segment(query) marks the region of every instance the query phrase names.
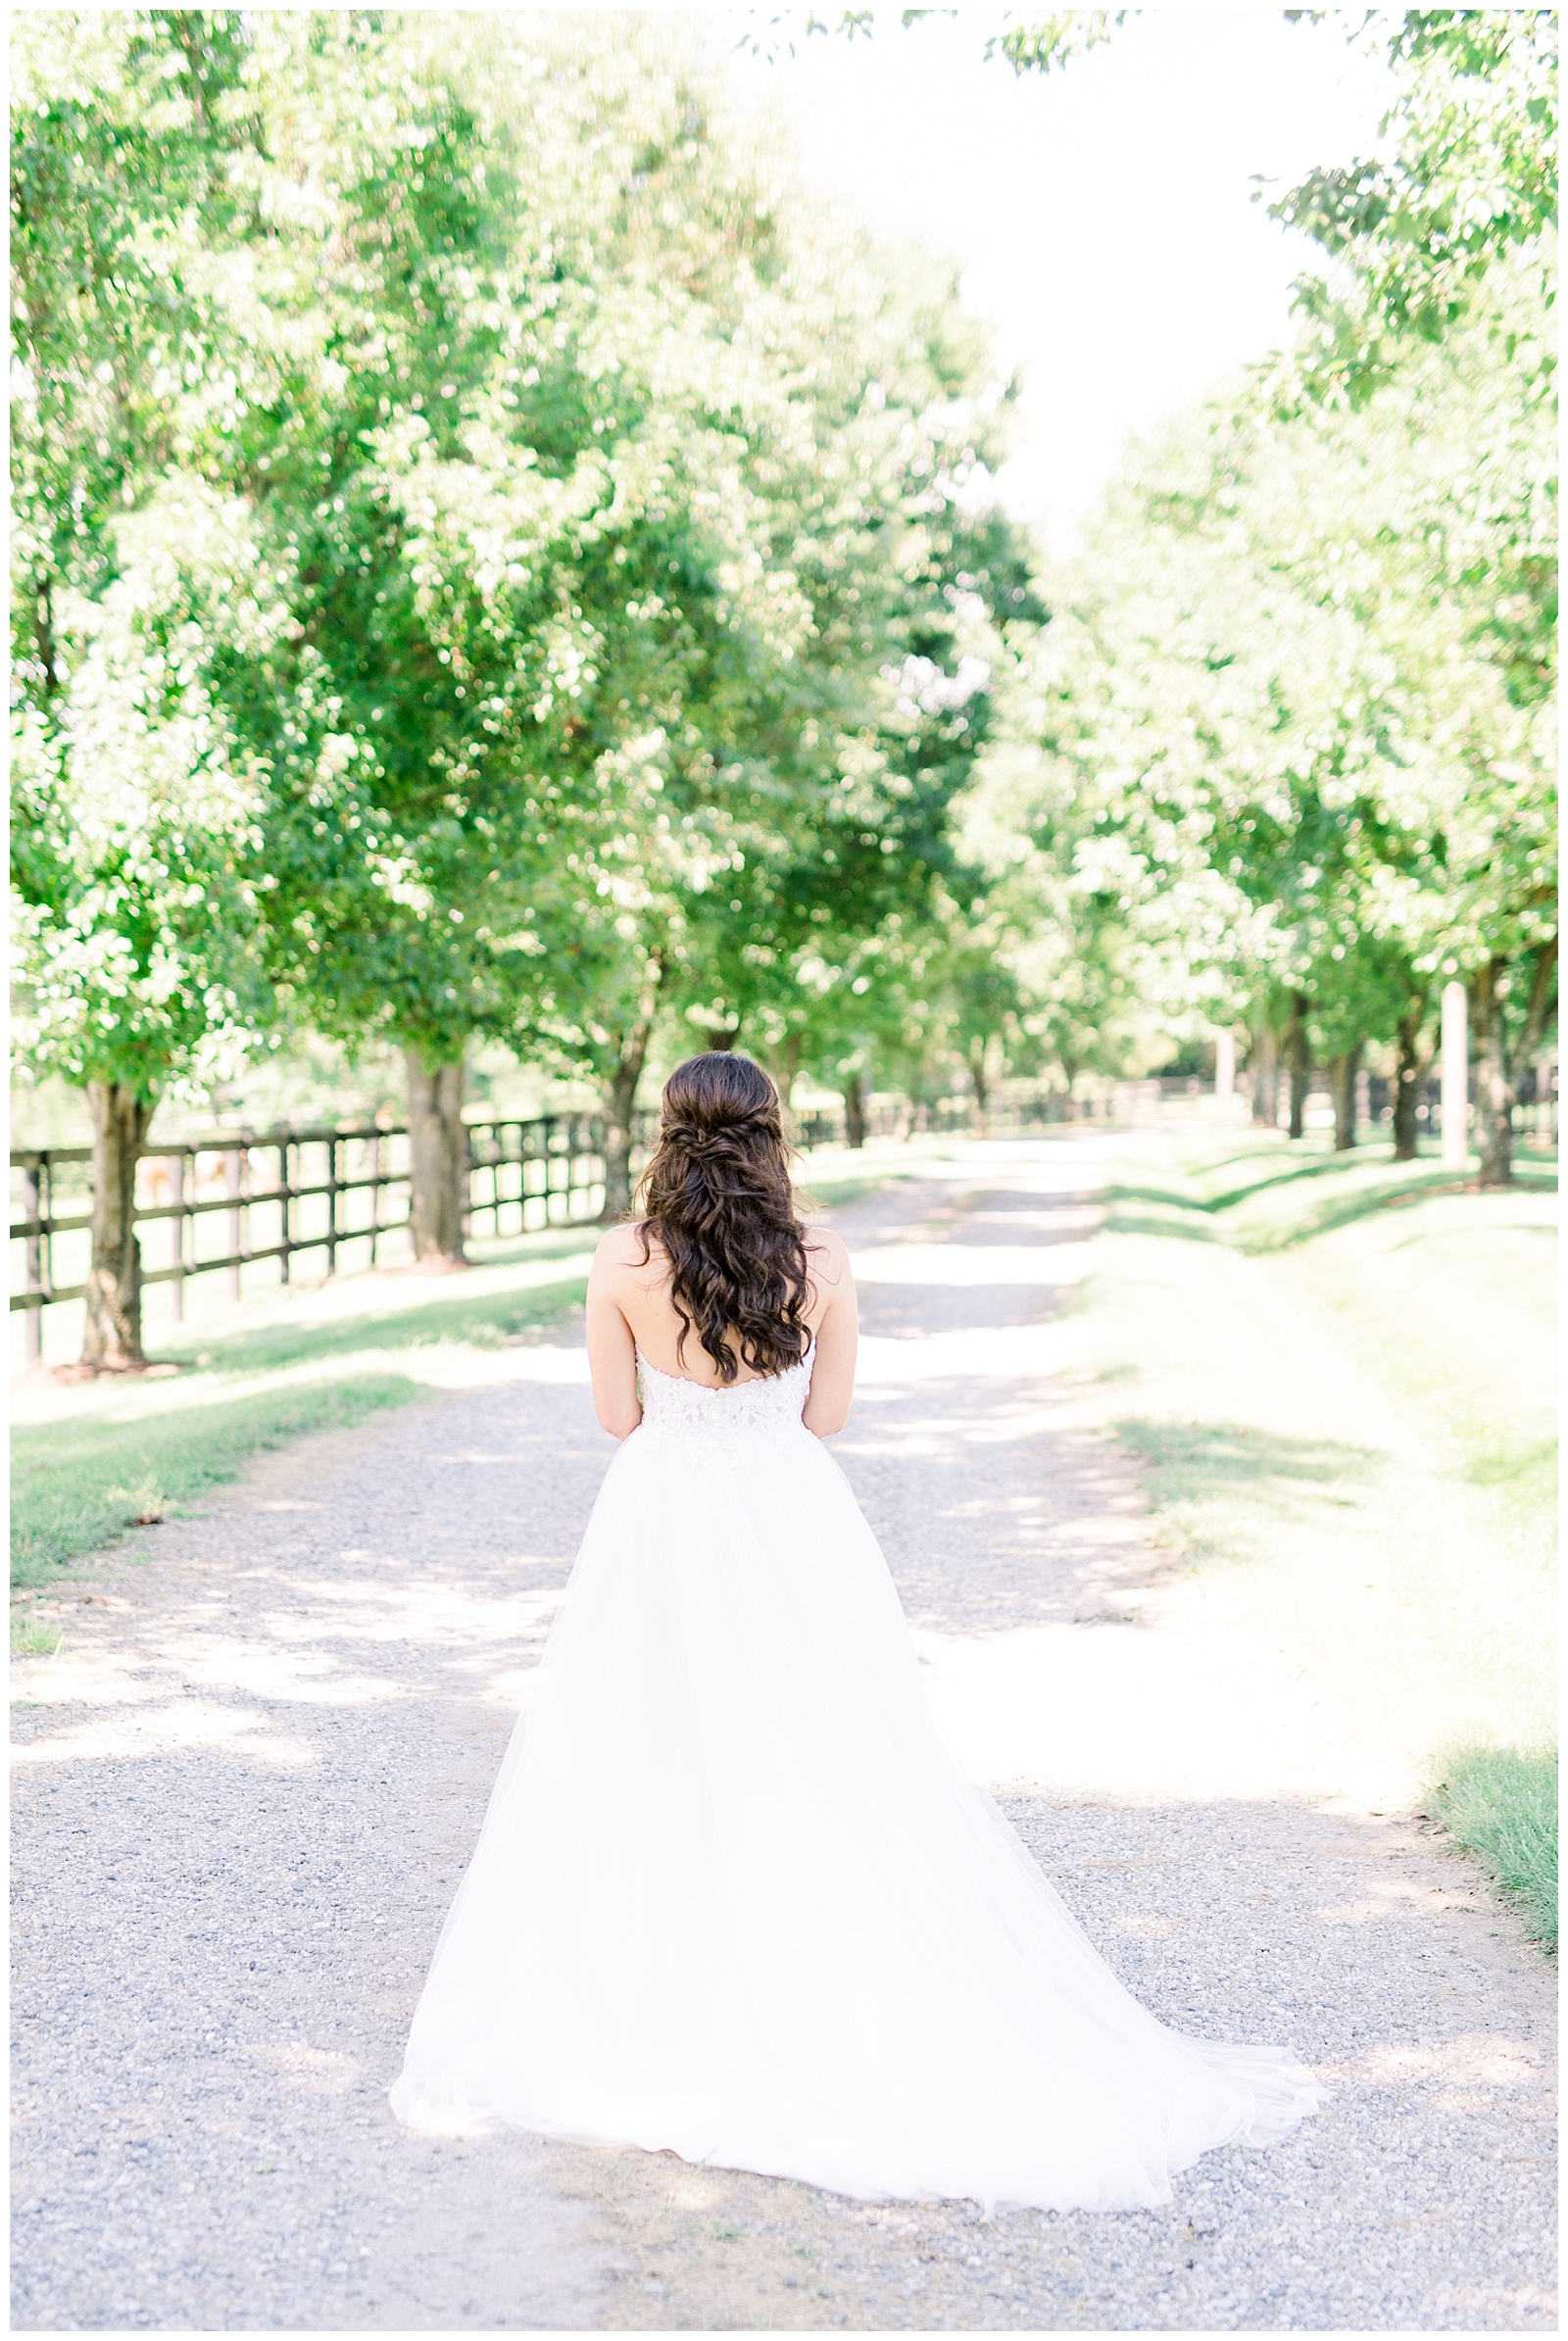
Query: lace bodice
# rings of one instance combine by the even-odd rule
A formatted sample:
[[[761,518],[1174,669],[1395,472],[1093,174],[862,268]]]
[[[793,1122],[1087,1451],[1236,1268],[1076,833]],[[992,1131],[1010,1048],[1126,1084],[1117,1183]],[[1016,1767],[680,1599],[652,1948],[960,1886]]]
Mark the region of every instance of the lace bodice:
[[[648,1430],[721,1437],[777,1435],[799,1428],[814,1362],[814,1341],[800,1363],[774,1375],[722,1388],[708,1388],[654,1367],[638,1349],[637,1366],[643,1404],[643,1427]]]

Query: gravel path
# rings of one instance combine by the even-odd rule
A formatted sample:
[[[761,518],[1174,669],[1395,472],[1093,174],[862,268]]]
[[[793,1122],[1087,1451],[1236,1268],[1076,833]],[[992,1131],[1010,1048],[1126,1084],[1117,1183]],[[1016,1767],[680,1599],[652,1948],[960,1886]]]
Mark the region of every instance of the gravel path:
[[[1094,1148],[1071,1139],[959,1148],[949,1166],[837,1214],[860,1264],[868,1340],[858,1414],[838,1449],[889,1552],[947,1727],[989,1743],[962,1704],[967,1667],[993,1706],[1002,1670],[1034,1726],[1093,1694],[1136,1707],[1147,1774],[1098,1785],[1036,1727],[998,1792],[1112,1964],[1158,2014],[1200,2034],[1290,2039],[1335,2085],[1333,2103],[1281,2149],[1208,2156],[1164,2212],[1104,2218],[854,2204],[793,2185],[519,2137],[448,2146],[402,2135],[384,2106],[415,1997],[611,1446],[592,1420],[577,1325],[474,1361],[471,1384],[270,1457],[209,1514],[150,1531],[72,1593],[61,1653],[19,1666],[15,2323],[37,2329],[1551,2329],[1550,1970],[1422,1824],[1349,1809],[1329,1779],[1283,1789],[1255,1751],[1302,1695],[1277,1653],[1210,1649],[1167,1608],[1131,1471],[1075,1396],[1062,1316],[1095,1216]],[[1246,1673],[1194,1786],[1171,1760],[1198,1667]]]

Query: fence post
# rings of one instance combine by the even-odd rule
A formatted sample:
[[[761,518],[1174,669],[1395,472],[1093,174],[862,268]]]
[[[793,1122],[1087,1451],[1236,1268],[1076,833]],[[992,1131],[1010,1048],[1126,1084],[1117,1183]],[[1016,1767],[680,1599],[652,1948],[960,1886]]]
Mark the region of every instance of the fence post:
[[[25,1241],[25,1289],[28,1293],[39,1293],[39,1300],[24,1311],[25,1359],[28,1365],[36,1364],[41,1356],[42,1294],[46,1289],[43,1250],[45,1240],[40,1226],[36,1225]],[[41,1222],[43,1215],[42,1201],[43,1180],[41,1162],[24,1168],[24,1206],[25,1218],[35,1223]]]
[[[370,1143],[370,1170],[371,1176],[370,1198],[370,1267],[376,1268],[380,1226],[380,1206],[382,1167],[381,1135],[378,1127]]]
[[[1216,1035],[1215,1089],[1216,1103],[1224,1103],[1232,1098],[1235,1089],[1235,1070],[1236,1054],[1234,1030],[1224,1027]]]
[[[170,1190],[174,1212],[172,1221],[173,1244],[171,1264],[176,1272],[172,1280],[172,1312],[176,1323],[183,1320],[183,1273],[185,1253],[185,1156],[175,1151],[167,1158],[170,1168]]]
[[[1441,1075],[1442,1159],[1445,1170],[1465,1170],[1469,1157],[1468,1107],[1468,1026],[1466,991],[1462,983],[1453,980],[1445,986],[1442,998],[1442,1071]]]
[[[338,1138],[335,1133],[327,1142],[327,1235],[326,1245],[328,1278],[336,1274],[338,1170]]]
[[[231,1202],[225,1220],[227,1235],[226,1247],[230,1257],[227,1279],[229,1298],[236,1301],[241,1297],[242,1206],[240,1199],[244,1191],[245,1150],[233,1147],[224,1153],[224,1174],[225,1192]]]
[[[291,1205],[292,1194],[290,1173],[292,1147],[287,1138],[278,1140],[278,1192],[280,1202],[280,1280],[285,1286],[291,1282],[292,1223]]]

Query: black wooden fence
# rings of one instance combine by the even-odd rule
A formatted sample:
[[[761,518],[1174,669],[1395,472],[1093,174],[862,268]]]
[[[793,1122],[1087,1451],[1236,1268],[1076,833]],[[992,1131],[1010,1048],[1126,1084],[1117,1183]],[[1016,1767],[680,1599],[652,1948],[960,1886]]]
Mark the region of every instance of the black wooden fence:
[[[143,1285],[171,1284],[174,1316],[182,1316],[185,1285],[191,1278],[226,1274],[230,1296],[239,1297],[242,1269],[275,1259],[285,1285],[304,1254],[317,1276],[379,1264],[387,1239],[406,1227],[410,1205],[407,1129],[373,1125],[220,1131],[199,1140],[152,1145],[139,1160],[134,1217],[137,1231],[164,1228],[166,1241],[144,1244]],[[502,1237],[571,1220],[592,1220],[604,1207],[603,1127],[594,1116],[555,1116],[469,1122],[466,1226],[472,1234]],[[26,1311],[26,1354],[40,1354],[42,1308],[83,1296],[91,1217],[90,1147],[14,1149],[10,1159],[17,1193],[9,1235],[21,1251],[22,1284],[10,1296],[10,1309]],[[60,1276],[55,1245],[63,1243],[81,1274]]]
[[[202,1139],[152,1146],[140,1158],[134,1217],[138,1230],[163,1229],[144,1248],[143,1284],[171,1284],[173,1315],[182,1316],[185,1285],[193,1278],[225,1275],[230,1297],[239,1297],[243,1268],[273,1259],[285,1284],[308,1254],[314,1276],[378,1265],[388,1239],[407,1227],[409,1205],[408,1135],[401,1125],[221,1130]],[[502,1238],[601,1215],[605,1192],[604,1130],[596,1115],[559,1115],[470,1121],[466,1227],[470,1236]],[[22,1271],[10,1309],[25,1312],[26,1356],[40,1354],[43,1308],[83,1296],[90,1224],[90,1148],[77,1146],[12,1151],[14,1273]],[[1132,1122],[1197,1100],[1212,1084],[1170,1078],[1090,1084],[1073,1100],[1042,1084],[1009,1083],[988,1100],[982,1126],[993,1135],[1075,1118]],[[972,1095],[942,1095],[925,1100],[882,1094],[866,1101],[866,1135],[888,1139],[977,1130],[983,1121]],[[1555,1143],[1557,1115],[1555,1069],[1530,1089],[1515,1119],[1539,1145]],[[792,1137],[804,1150],[845,1143],[845,1109],[837,1103],[792,1114]],[[1388,1084],[1364,1077],[1359,1117],[1375,1126],[1389,1117]],[[1423,1133],[1440,1131],[1439,1084],[1425,1083],[1420,1117]],[[638,1117],[632,1163],[638,1168],[652,1137],[653,1116]],[[63,1279],[56,1244],[69,1254]]]
[[[229,1297],[239,1298],[244,1268],[274,1259],[286,1285],[304,1256],[314,1277],[376,1265],[409,1214],[408,1133],[402,1124],[220,1130],[203,1138],[149,1146],[138,1164],[134,1220],[143,1244],[143,1285],[171,1285],[173,1316],[183,1316],[185,1285],[196,1277],[226,1276]],[[605,1195],[604,1129],[597,1115],[560,1115],[469,1121],[466,1233],[500,1239],[602,1214]],[[90,1147],[13,1149],[13,1272],[22,1271],[9,1307],[25,1313],[25,1351],[29,1362],[41,1354],[43,1309],[84,1296],[91,1221]],[[973,1129],[978,1117],[972,1097],[949,1095],[923,1101],[883,1095],[867,1101],[867,1135],[892,1138]],[[1016,1083],[990,1106],[990,1128],[1019,1128],[1060,1118],[1065,1100]],[[842,1103],[792,1115],[794,1143],[806,1149],[844,1143],[845,1113]],[[632,1155],[634,1173],[645,1159],[655,1117],[639,1114]],[[1127,1084],[1128,1097],[1158,1085]]]

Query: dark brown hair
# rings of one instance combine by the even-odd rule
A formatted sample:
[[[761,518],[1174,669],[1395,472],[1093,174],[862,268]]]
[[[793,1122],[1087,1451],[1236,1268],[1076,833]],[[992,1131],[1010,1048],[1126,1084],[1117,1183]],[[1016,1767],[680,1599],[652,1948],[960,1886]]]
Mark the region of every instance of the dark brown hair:
[[[662,1091],[661,1138],[641,1183],[643,1258],[657,1234],[670,1264],[672,1302],[682,1322],[677,1357],[693,1326],[725,1385],[737,1379],[737,1359],[757,1374],[774,1374],[800,1362],[808,1351],[808,1267],[804,1229],[796,1215],[779,1097],[772,1081],[752,1059],[714,1050],[688,1059],[671,1074]]]

